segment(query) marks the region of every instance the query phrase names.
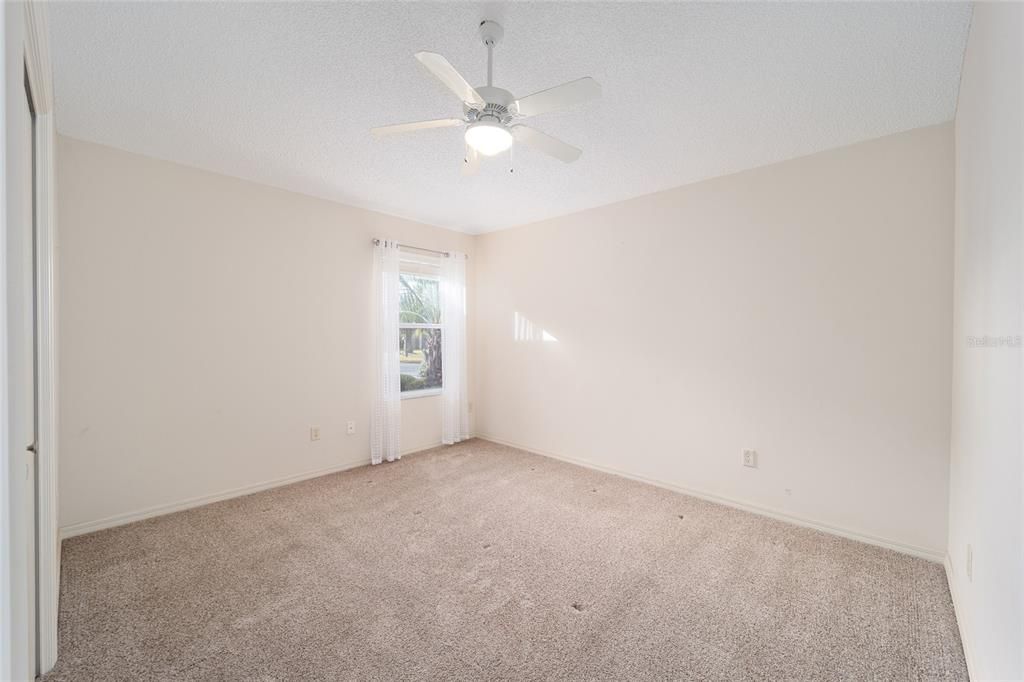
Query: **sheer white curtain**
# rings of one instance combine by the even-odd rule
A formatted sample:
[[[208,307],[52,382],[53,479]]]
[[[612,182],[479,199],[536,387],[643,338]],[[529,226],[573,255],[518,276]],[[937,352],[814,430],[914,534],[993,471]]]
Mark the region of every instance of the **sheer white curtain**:
[[[465,275],[466,257],[463,253],[451,252],[447,257],[441,259],[441,295],[443,339],[442,368],[443,373],[442,408],[442,443],[452,444],[469,438],[466,343],[466,288]]]
[[[371,464],[378,464],[385,460],[390,461],[400,459],[400,427],[401,411],[400,366],[398,362],[400,286],[399,278],[400,250],[397,242],[379,240],[375,247],[374,258],[375,362],[375,383],[374,400],[371,421]]]

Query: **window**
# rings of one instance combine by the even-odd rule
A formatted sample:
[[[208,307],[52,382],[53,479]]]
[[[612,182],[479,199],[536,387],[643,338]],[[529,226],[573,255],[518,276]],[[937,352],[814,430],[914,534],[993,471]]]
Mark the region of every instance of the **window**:
[[[405,397],[438,393],[443,384],[442,361],[442,342],[439,269],[436,259],[402,255],[400,283],[399,353],[401,390]]]

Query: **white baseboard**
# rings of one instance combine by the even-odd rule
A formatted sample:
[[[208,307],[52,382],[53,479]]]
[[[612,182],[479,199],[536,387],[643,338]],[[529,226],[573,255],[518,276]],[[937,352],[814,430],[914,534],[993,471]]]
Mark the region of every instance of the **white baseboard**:
[[[553,453],[485,434],[476,434],[475,437],[554,459],[634,480],[801,526],[915,556],[939,563],[948,561],[944,551],[930,549],[864,534],[738,500],[634,474],[621,470],[592,463],[585,460]],[[59,532],[62,539],[118,526],[153,517],[196,507],[370,464],[364,459],[226,491],[156,506],[141,510],[62,527]],[[402,452],[403,456],[441,446],[439,442],[423,446],[418,446]],[[964,639],[965,653],[968,645]]]
[[[959,594],[955,578],[955,571],[952,564],[951,557],[947,554],[944,559],[944,564],[959,631],[961,642],[970,679],[977,679],[973,655],[973,640],[971,636],[972,631],[968,614],[963,607],[963,597]]]
[[[804,527],[810,528],[834,535],[914,556],[938,563],[943,563],[946,551],[927,548],[878,537],[834,526],[812,519],[805,518],[732,498],[630,473],[622,470],[597,464],[578,458],[561,455],[505,440],[485,434],[477,434],[477,438],[512,447],[535,454],[634,480],[713,502]]]
[[[153,517],[168,514],[262,491],[371,464],[367,458],[334,465],[321,469],[302,473],[216,493],[151,507],[144,509],[62,527],[59,532],[61,540],[80,535],[127,524]],[[401,452],[402,457],[442,445],[438,442],[424,446],[418,446]]]

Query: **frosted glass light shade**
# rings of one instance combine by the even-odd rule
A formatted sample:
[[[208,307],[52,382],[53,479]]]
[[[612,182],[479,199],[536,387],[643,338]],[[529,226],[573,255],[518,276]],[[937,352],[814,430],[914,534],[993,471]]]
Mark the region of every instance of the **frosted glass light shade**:
[[[465,142],[481,154],[488,156],[492,156],[509,149],[512,144],[513,139],[509,130],[499,123],[488,121],[479,121],[467,127],[465,134]]]

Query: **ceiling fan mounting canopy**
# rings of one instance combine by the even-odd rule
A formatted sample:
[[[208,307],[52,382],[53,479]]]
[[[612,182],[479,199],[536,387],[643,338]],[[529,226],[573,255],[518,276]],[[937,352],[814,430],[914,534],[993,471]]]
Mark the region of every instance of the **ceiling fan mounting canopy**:
[[[485,46],[490,47],[494,47],[500,42],[504,35],[504,30],[502,26],[495,21],[487,20],[482,20],[479,25],[478,29],[478,33]]]
[[[511,148],[514,142],[519,142],[568,163],[580,158],[581,150],[521,123],[519,119],[564,108],[600,96],[600,86],[591,78],[585,77],[518,99],[510,91],[493,86],[493,49],[502,39],[505,31],[498,23],[484,19],[478,26],[478,34],[488,52],[486,86],[473,87],[442,55],[430,52],[419,52],[414,55],[426,69],[463,102],[463,117],[391,125],[372,129],[373,135],[378,136],[435,128],[465,126],[466,151],[463,168],[464,173],[473,175],[479,167],[479,155],[492,156]]]

